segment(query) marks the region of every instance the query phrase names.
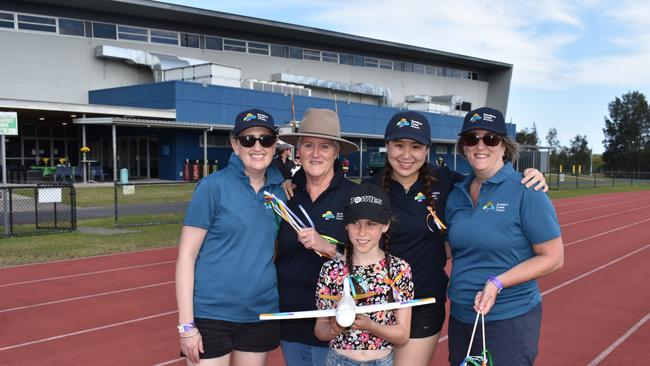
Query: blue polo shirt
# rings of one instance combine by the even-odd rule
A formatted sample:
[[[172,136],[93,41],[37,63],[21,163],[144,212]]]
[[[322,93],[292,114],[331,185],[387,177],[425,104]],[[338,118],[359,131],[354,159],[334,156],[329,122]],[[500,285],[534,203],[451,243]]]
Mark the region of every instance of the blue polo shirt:
[[[431,219],[428,224],[433,228],[433,232],[428,229],[427,224],[428,209],[426,200],[423,194],[424,190],[424,183],[421,176],[406,192],[401,184],[391,179],[388,192],[391,203],[391,212],[394,220],[391,222],[389,244],[389,252],[394,255],[405,260],[411,266],[415,292],[415,298],[435,297],[438,304],[444,304],[446,300],[446,292],[448,277],[444,269],[447,260],[444,245],[444,238]],[[460,174],[445,167],[429,166],[433,180],[431,194],[434,198],[436,214],[445,223],[444,210],[448,195],[454,184],[465,178]],[[366,180],[365,182],[382,186],[383,175],[381,173]]]
[[[278,253],[277,262],[278,286],[280,298],[280,311],[303,311],[316,309],[316,289],[322,265],[329,258],[321,257],[312,250],[308,250],[298,241],[296,232],[292,229],[290,225],[283,221],[281,225],[278,240]],[[294,197],[287,203],[290,208],[307,225],[309,225],[298,206],[302,206],[314,222],[317,232],[334,238],[343,243],[348,236],[343,221],[343,211],[346,194],[355,184],[345,178],[337,163],[335,169],[335,174],[329,186],[316,200],[312,201],[306,189],[306,179],[303,169],[299,170],[293,177],[293,182],[298,186],[294,191]],[[282,340],[316,346],[328,347],[328,343],[318,340],[314,334],[315,319],[282,320]]]
[[[251,186],[249,178],[244,173],[243,164],[237,155],[232,154],[227,167],[202,179],[197,186],[187,210],[184,225],[206,229],[207,233],[198,254],[195,266],[194,293],[194,317],[246,323],[259,321],[259,313],[278,312],[278,297],[275,267],[273,263],[274,243],[277,233],[278,222],[272,209],[264,205],[264,190],[269,191],[284,200],[285,195],[280,185],[284,179],[276,167],[271,166],[267,169],[265,186],[256,194]]]
[[[473,309],[474,299],[477,292],[482,290],[488,277],[498,275],[534,256],[533,245],[553,239],[561,235],[559,223],[552,203],[545,193],[528,189],[520,183],[523,175],[513,169],[512,164],[508,162],[491,178],[481,185],[477,206],[474,208],[468,188],[475,175],[471,173],[462,183],[458,183],[448,198],[446,212],[449,229],[448,235],[453,257],[451,280],[448,292],[451,303],[451,314],[456,318],[466,323],[473,323],[476,314]],[[526,313],[536,306],[542,300],[536,281],[532,280],[502,290],[487,317],[488,321],[507,319]]]

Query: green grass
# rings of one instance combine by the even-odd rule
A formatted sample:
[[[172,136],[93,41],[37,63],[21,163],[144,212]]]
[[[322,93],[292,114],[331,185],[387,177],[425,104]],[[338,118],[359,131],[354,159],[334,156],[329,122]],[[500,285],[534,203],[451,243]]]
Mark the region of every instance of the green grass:
[[[639,185],[631,186],[627,185],[627,186],[604,187],[592,188],[569,189],[551,190],[548,193],[549,197],[553,199],[564,198],[576,197],[583,196],[606,193],[628,192],[633,191],[637,191],[650,190],[650,185]]]
[[[177,245],[180,235],[181,223],[173,224],[133,227],[128,229],[137,230],[137,232],[114,235],[107,235],[85,234],[77,232],[8,238],[0,240],[2,251],[0,258],[0,266],[4,266],[40,262],[132,251],[153,248],[173,246]],[[113,218],[103,219],[84,220],[79,222],[77,226],[113,228]]]
[[[123,195],[121,187],[118,187],[118,200],[120,204],[160,203],[169,202],[178,202],[189,201],[196,185],[192,184],[162,184],[160,185],[149,185],[135,186],[135,194]],[[114,204],[114,190],[112,186],[110,187],[80,187],[76,189],[77,197],[77,206],[82,207],[109,206]]]

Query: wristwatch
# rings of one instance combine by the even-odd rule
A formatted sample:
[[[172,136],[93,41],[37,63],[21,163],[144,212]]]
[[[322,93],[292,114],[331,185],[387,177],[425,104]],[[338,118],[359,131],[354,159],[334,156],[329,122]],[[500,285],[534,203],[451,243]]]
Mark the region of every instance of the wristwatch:
[[[194,321],[193,321],[189,323],[180,323],[177,327],[179,334],[185,333],[186,332],[192,329],[196,328]]]

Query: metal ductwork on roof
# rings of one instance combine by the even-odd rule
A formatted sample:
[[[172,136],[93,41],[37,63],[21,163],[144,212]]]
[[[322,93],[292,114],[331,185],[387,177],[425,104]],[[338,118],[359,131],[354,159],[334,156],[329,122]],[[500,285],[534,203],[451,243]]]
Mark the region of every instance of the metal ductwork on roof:
[[[145,51],[112,46],[108,45],[100,45],[95,48],[95,56],[99,58],[118,60],[131,64],[149,67],[153,71],[154,79],[157,83],[163,81],[163,71],[170,69],[205,64],[210,62],[208,61],[195,59]]]
[[[278,82],[283,82],[314,87],[332,90],[379,97],[383,98],[383,104],[390,106],[392,102],[390,89],[383,86],[378,86],[367,83],[357,83],[353,84],[334,81],[325,80],[313,77],[284,73],[277,73],[272,75],[272,80]]]

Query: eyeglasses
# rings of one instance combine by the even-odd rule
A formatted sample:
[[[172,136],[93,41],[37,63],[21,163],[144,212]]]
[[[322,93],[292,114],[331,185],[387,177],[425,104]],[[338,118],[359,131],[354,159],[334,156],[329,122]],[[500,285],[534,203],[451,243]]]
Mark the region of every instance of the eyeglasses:
[[[237,139],[242,146],[248,148],[252,148],[258,140],[261,146],[267,148],[271,147],[276,141],[276,136],[272,135],[261,135],[260,137],[256,137],[252,135],[245,135],[241,136],[237,136]]]
[[[502,139],[502,136],[495,134],[488,133],[481,137],[481,136],[475,133],[467,133],[462,135],[462,141],[465,146],[474,146],[478,144],[480,140],[484,140],[483,141],[485,145],[491,147],[495,147],[499,145]]]

